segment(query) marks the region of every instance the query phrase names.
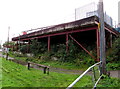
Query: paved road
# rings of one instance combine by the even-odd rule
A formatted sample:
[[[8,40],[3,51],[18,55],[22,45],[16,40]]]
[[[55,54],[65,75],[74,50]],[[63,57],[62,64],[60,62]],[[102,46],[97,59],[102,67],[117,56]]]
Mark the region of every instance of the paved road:
[[[120,70],[112,70],[114,71],[110,71],[110,75],[111,77],[120,78]]]

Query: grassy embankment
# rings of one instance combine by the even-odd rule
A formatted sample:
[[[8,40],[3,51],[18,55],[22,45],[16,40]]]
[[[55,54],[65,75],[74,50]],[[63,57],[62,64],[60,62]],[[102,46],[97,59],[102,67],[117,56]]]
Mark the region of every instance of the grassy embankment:
[[[2,59],[2,87],[66,87],[74,81],[79,75],[65,74],[58,73],[52,72],[51,71],[49,75],[45,74],[43,74],[43,71],[30,68],[32,69],[28,71],[26,67],[15,63],[10,61],[6,61],[5,59]],[[92,85],[91,78],[90,76],[86,76],[84,77],[83,77],[82,81],[78,82],[75,86],[76,87],[81,87],[79,86],[84,87],[88,85]]]
[[[35,63],[43,64],[44,65],[53,67],[58,68],[68,69],[72,70],[71,69],[81,70],[85,70],[90,66],[83,64],[82,64],[79,66],[75,65],[75,63],[65,62],[63,62],[50,60],[45,61],[47,60],[43,60],[36,58],[30,58],[32,60],[29,60]],[[15,58],[17,60],[19,60],[27,62],[26,58],[27,59],[29,59],[29,57],[27,57],[23,55],[17,54],[13,54],[15,53],[11,52],[10,51],[9,56]]]
[[[3,60],[0,60],[0,65],[2,62],[2,65],[0,69],[0,72],[2,68],[2,87],[66,87],[76,79],[79,75],[65,74],[52,72],[51,71],[49,75],[45,74],[43,74],[43,71],[30,68],[32,69],[28,71],[26,67],[15,63],[10,61],[5,61],[7,60],[0,58]],[[120,79],[112,78],[105,77],[104,79],[100,80],[100,83],[96,86],[99,87],[117,87],[119,89],[118,87],[120,87]],[[74,87],[92,87],[93,85],[91,80],[91,76],[86,76],[82,78],[82,80],[77,83]]]

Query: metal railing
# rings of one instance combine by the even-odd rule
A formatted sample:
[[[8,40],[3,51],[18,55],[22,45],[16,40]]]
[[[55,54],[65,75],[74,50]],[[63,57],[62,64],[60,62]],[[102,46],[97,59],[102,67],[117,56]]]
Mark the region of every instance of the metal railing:
[[[101,61],[97,63],[96,63],[88,68],[88,69],[79,76],[74,82],[69,85],[66,89],[69,89],[73,87],[84,75],[92,69],[93,73],[93,77],[95,81],[96,80],[95,75],[96,77],[95,73],[95,69],[94,68],[96,65],[101,65],[102,62]],[[93,87],[93,89],[97,88],[96,87],[96,86],[100,80],[102,76],[102,75],[101,71],[100,66],[98,66],[99,68],[98,67],[100,75],[100,76],[96,82],[95,83]]]

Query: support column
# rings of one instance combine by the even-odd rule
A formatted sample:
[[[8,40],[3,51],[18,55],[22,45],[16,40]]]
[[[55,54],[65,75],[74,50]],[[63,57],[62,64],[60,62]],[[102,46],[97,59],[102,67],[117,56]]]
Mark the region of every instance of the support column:
[[[29,53],[30,45],[30,40],[28,40],[27,47],[27,53]]]
[[[50,36],[48,36],[48,52],[50,52]]]
[[[30,40],[28,40],[28,51],[27,51],[29,54],[30,50]]]
[[[96,29],[96,33],[97,43],[96,41],[97,45],[97,60],[95,61],[100,61],[100,37],[99,33],[99,29],[100,28]]]
[[[112,47],[112,33],[110,33],[110,47]]]
[[[74,41],[86,52],[94,59],[97,59],[84,47],[75,39],[70,35],[69,35],[72,40]]]
[[[68,32],[66,35],[66,51],[68,54],[68,42],[69,38],[68,37]]]
[[[18,47],[18,42],[17,40],[17,45],[15,46],[17,46],[16,48],[17,52],[19,48]]]

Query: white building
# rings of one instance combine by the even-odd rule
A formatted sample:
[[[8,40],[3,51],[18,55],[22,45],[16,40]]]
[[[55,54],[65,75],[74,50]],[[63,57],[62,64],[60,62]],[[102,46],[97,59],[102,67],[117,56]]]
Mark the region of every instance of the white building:
[[[120,27],[120,0],[118,3],[118,27]]]
[[[85,18],[96,15],[97,16],[99,17],[98,12],[98,3],[97,5],[94,1],[93,3],[91,3],[81,7],[75,9],[75,20],[77,20]],[[106,12],[104,12],[104,21],[108,24],[113,27],[113,22],[112,18],[108,15],[107,16]]]

